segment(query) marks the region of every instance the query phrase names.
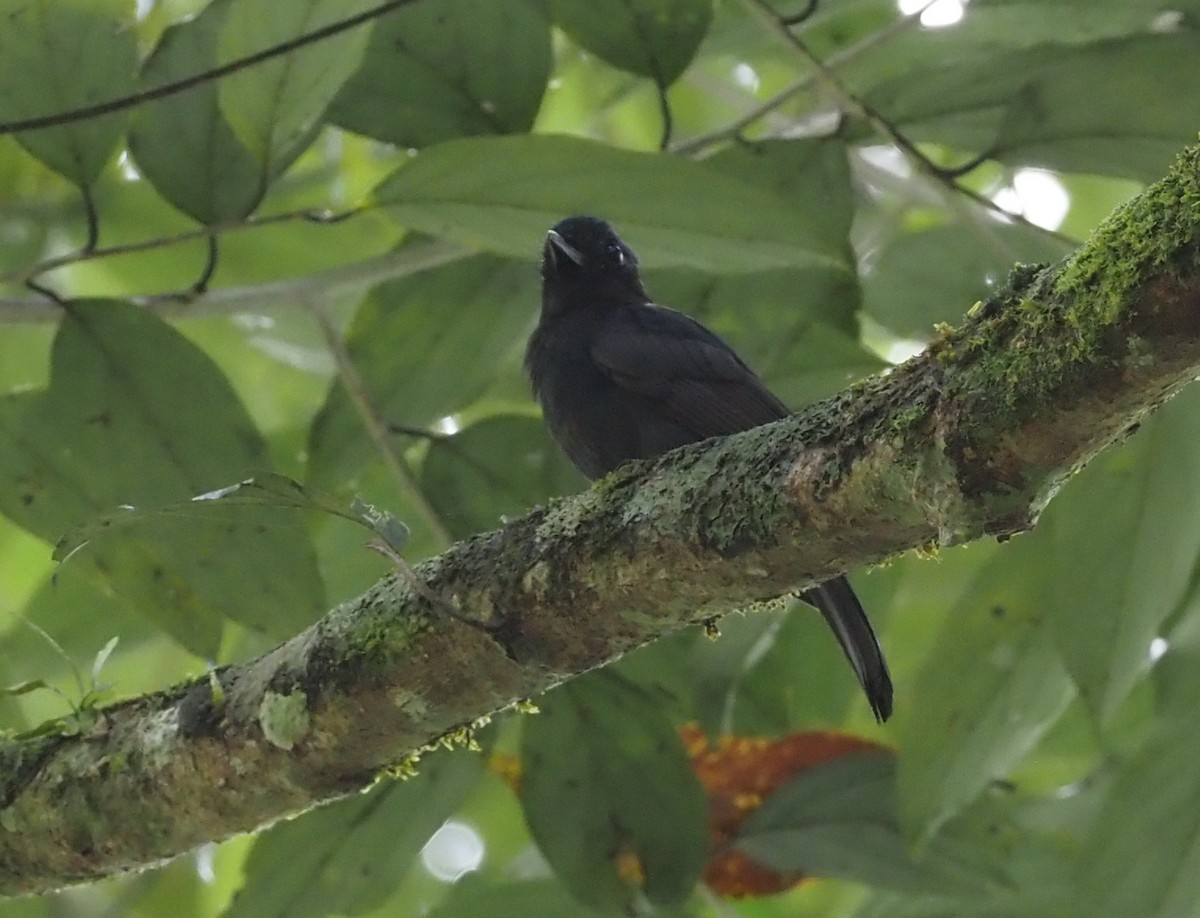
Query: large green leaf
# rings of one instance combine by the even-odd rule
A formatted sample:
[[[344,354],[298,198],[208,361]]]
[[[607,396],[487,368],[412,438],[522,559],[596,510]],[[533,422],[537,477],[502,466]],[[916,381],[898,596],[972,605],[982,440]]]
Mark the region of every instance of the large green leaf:
[[[241,218],[253,211],[266,191],[268,178],[263,157],[252,155],[236,136],[223,115],[218,102],[218,84],[211,81],[138,108],[129,138],[131,151],[142,173],[166,199],[197,221],[208,224]],[[195,18],[168,28],[143,66],[140,84],[150,87],[170,82],[213,67],[217,61],[217,43],[231,0],[215,0]]]
[[[1200,754],[1194,716],[1200,698],[1200,658],[1193,631],[1160,660],[1163,717],[1156,719],[1154,733],[1144,747],[1120,765],[1081,853],[1074,897],[1060,914],[1135,914],[1149,918],[1172,918],[1194,915],[1200,895],[1200,770],[1195,764]]]
[[[146,312],[120,301],[71,302],[54,342],[50,385],[46,390],[10,395],[0,401],[0,510],[28,531],[51,541],[96,515],[122,505],[140,506],[162,504],[198,495],[271,465],[263,441],[234,392],[209,358],[174,330]],[[129,538],[99,540],[69,564],[83,567],[102,588],[112,591],[198,655],[214,656],[225,617],[232,618],[276,637],[288,636],[313,620],[324,604],[312,547],[298,519],[265,513],[206,527],[188,518],[149,520]]]
[[[327,106],[362,61],[372,25],[367,23],[261,63],[241,69],[219,82],[219,105],[237,136],[270,174],[310,142]],[[270,0],[231,0],[218,36],[218,56],[221,63],[241,58],[347,18],[377,5],[373,0],[290,0],[286,4]]]
[[[940,839],[917,858],[898,827],[895,815],[896,757],[890,750],[850,755],[809,768],[770,795],[741,828],[736,845],[759,862],[785,874],[843,877],[876,886],[897,888],[919,893],[963,893],[1001,886],[1003,881],[992,852],[972,852],[969,847]]]
[[[1200,422],[1200,391],[1186,391],[1142,425],[1141,431],[1119,449],[1108,452],[1070,483],[1048,509],[1044,521],[1054,535],[1058,567],[1052,623],[1059,650],[1092,714],[1104,720],[1111,716],[1149,664],[1150,644],[1190,587],[1195,560],[1200,554],[1200,473],[1196,461],[1196,431]]]
[[[913,67],[911,56],[903,72],[882,70],[883,78],[866,92],[864,98],[911,139],[941,142],[972,152],[984,152],[1005,162],[1150,180],[1158,176],[1182,145],[1193,139],[1200,116],[1200,71],[1191,65],[1200,51],[1200,38],[1194,30],[1182,29],[1173,34],[1139,35],[1065,47],[1052,40],[1015,51],[1009,48],[982,50],[963,59],[947,62],[945,53],[929,55],[929,65]]]
[[[123,96],[133,90],[137,57],[132,0],[0,0],[0,121],[16,120],[59,113]],[[112,154],[129,116],[118,113],[18,134],[17,140],[38,159],[77,185],[87,186],[93,183]]]
[[[703,792],[690,768],[686,752],[671,723],[646,694],[611,676],[599,674],[567,684],[539,702],[543,712],[525,724],[521,794],[527,823],[542,852],[564,884],[584,903],[612,909],[627,907],[643,893],[654,903],[680,902],[690,892],[699,875],[707,850],[707,810]],[[632,878],[640,871],[644,878],[640,885]]]
[[[245,864],[246,881],[224,914],[225,918],[321,918],[330,914],[359,915],[377,910],[410,871],[427,841],[476,786],[484,771],[481,755],[461,750],[437,753],[420,763],[417,775],[407,780],[384,780],[367,793],[348,797],[267,830],[256,840]]]
[[[1068,247],[1047,234],[1013,223],[1003,223],[980,213],[974,223],[955,222],[935,225],[913,232],[903,232],[886,243],[864,279],[865,310],[878,322],[899,335],[921,338],[931,337],[936,322],[958,322],[973,302],[985,299],[1001,286],[1015,263],[1053,262],[1065,255]]]
[[[353,131],[405,147],[418,147],[464,135],[522,132],[530,127],[537,113],[550,72],[551,58],[549,25],[530,0],[439,0],[409,5],[389,14],[376,24],[361,66],[343,87],[328,111],[330,120]]]
[[[712,20],[713,0],[549,0],[549,11],[555,23],[581,46],[619,68],[650,78],[663,87],[672,84],[690,63]]]
[[[462,138],[423,150],[378,186],[375,197],[404,225],[487,251],[528,259],[538,258],[547,228],[572,213],[592,213],[612,221],[646,266],[687,265],[714,271],[757,271],[771,268],[820,266],[849,272],[844,234],[830,236],[828,223],[810,209],[781,198],[769,184],[762,186],[728,175],[722,170],[674,156],[633,152],[567,136]]]
[[[431,502],[457,538],[499,526],[504,516],[516,516],[548,498],[584,489],[587,484],[553,442],[541,421],[529,416],[502,415],[484,419],[453,436],[436,440],[431,446],[422,466],[422,486]]]
[[[533,271],[526,265],[486,256],[479,256],[376,287],[362,304],[347,335],[346,345],[375,409],[387,423],[423,427],[461,409],[482,392],[495,375],[499,362],[519,349],[532,324],[539,300]],[[327,485],[341,485],[378,456],[342,383],[335,382],[313,424],[310,437],[310,477]]]
[[[572,897],[561,884],[551,879],[509,880],[499,883],[487,880],[476,874],[471,874],[456,882],[445,899],[428,913],[428,918],[477,918],[483,914],[491,918],[558,918],[563,915],[575,918],[597,918],[605,913],[588,908]]]
[[[1055,571],[1048,535],[1037,532],[1012,539],[982,572],[951,613],[921,672],[909,682],[908,699],[897,714],[900,745],[906,752],[899,760],[899,815],[908,835],[925,839],[974,800],[991,781],[1002,779],[1024,758],[1064,710],[1072,695],[1072,684],[1058,656],[1046,622],[1055,598],[1050,580]]]

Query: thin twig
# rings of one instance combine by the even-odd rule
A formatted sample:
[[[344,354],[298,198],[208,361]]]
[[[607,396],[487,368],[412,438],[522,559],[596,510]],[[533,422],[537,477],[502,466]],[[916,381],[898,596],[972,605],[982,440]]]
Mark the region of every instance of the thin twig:
[[[259,284],[210,290],[185,304],[175,295],[131,297],[132,302],[165,318],[210,316],[266,309],[284,304],[302,302],[309,298],[327,301],[357,293],[382,282],[418,273],[459,260],[471,254],[468,250],[439,240],[429,240],[404,245],[378,256],[318,273]],[[40,323],[58,321],[62,312],[41,298],[0,297],[0,323]]]
[[[722,127],[674,145],[670,152],[681,154],[697,153],[713,145],[739,137],[746,128],[784,105],[795,96],[812,86],[818,79],[816,72],[809,72],[788,85],[763,102]],[[830,56],[827,65],[832,68],[844,66],[918,24],[921,10],[908,16],[903,17],[845,49]]]
[[[383,420],[375,406],[370,393],[351,357],[340,334],[333,326],[319,301],[305,297],[305,304],[319,327],[336,364],[339,378],[367,433],[391,475],[402,498],[408,501],[434,536],[440,551],[454,543],[451,532],[422,491],[410,467],[389,437],[388,423]]]
[[[48,272],[64,267],[94,260],[162,248],[197,239],[204,239],[224,233],[256,228],[277,223],[303,220],[315,222],[332,223],[369,210],[374,205],[361,205],[331,216],[328,212],[314,212],[311,208],[280,213],[258,218],[251,217],[203,227],[144,240],[105,247],[84,248],[67,254],[50,258],[10,273],[0,278],[0,283],[23,284]]]
[[[765,0],[743,0],[744,4],[761,18],[795,50],[813,68],[812,73],[836,98],[843,111],[850,112],[865,121],[903,152],[920,172],[930,177],[957,195],[965,196],[989,211],[1071,245],[1077,243],[1064,234],[1035,224],[1023,216],[1010,213],[989,198],[956,182],[954,171],[947,171],[936,165],[911,141],[879,112],[848,89],[833,71],[831,63],[822,60],[810,51],[805,42],[791,31],[784,20]],[[911,18],[920,16],[923,9],[914,13]],[[980,163],[972,161],[972,169]]]

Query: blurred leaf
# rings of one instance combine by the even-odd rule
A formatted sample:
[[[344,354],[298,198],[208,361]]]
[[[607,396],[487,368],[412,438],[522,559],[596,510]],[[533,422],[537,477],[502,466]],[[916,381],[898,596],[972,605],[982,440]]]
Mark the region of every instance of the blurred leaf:
[[[551,497],[585,489],[587,483],[562,455],[539,420],[528,416],[504,415],[485,419],[450,437],[439,438],[432,443],[422,466],[422,486],[430,501],[457,538],[498,526],[504,516],[516,516]]]
[[[931,338],[936,322],[959,322],[974,302],[986,299],[1004,283],[1014,263],[1053,262],[1067,254],[1067,246],[1048,235],[1015,223],[1004,224],[985,216],[972,223],[943,223],[913,232],[902,232],[886,242],[864,280],[865,308],[868,314],[895,334],[921,339]]]
[[[889,751],[855,753],[810,767],[769,796],[744,824],[736,847],[777,871],[815,876],[838,876],[877,886],[896,888],[921,893],[979,892],[1005,884],[992,858],[939,838],[916,859],[895,821],[896,755]]]
[[[928,66],[906,66],[901,75],[878,60],[873,64],[882,79],[864,94],[865,100],[912,140],[941,142],[965,151],[979,152],[1013,165],[1029,165],[1150,180],[1161,174],[1182,145],[1193,140],[1200,117],[1200,71],[1189,65],[1200,49],[1200,35],[1185,27],[1172,34],[1145,34],[1064,47],[1055,36],[1016,51],[1007,47],[981,50],[948,62],[941,48],[927,56]],[[1075,6],[1063,7],[1064,15],[1078,16]],[[1145,12],[1143,22],[1149,23],[1152,13]]]
[[[520,347],[533,321],[540,298],[535,285],[536,275],[527,265],[482,255],[378,286],[365,298],[346,336],[346,346],[376,411],[389,423],[422,428],[462,408],[486,388],[504,358]],[[335,382],[313,424],[309,441],[310,479],[336,487],[358,474],[377,454],[342,383]]]
[[[43,680],[29,680],[8,686],[0,687],[0,696],[7,697],[19,696],[40,690],[53,690],[53,687]]]
[[[166,503],[208,490],[251,469],[270,466],[262,440],[228,383],[206,356],[175,331],[145,311],[120,301],[71,302],[54,342],[50,388],[0,399],[0,510],[28,531],[50,541],[97,513],[122,505]],[[135,538],[113,540],[87,554],[85,571],[104,588],[113,591],[198,655],[213,657],[225,616],[281,638],[311,622],[324,604],[312,549],[301,525],[277,522],[271,528],[252,518],[205,528],[169,520],[148,520]]]
[[[477,918],[483,914],[491,918],[561,918],[568,915],[574,918],[593,918],[606,913],[595,911],[581,904],[557,881],[550,879],[517,880],[498,883],[487,880],[477,874],[469,874],[454,884],[446,898],[429,912],[427,918]]]
[[[1054,534],[1058,567],[1051,621],[1058,648],[1090,711],[1100,720],[1108,720],[1149,665],[1151,643],[1190,585],[1196,559],[1200,554],[1200,474],[1196,462],[1196,431],[1200,422],[1200,393],[1193,390],[1182,393],[1144,423],[1140,432],[1117,449],[1108,451],[1072,481],[1047,509],[1044,522]]]
[[[769,140],[732,145],[705,159],[705,164],[735,178],[765,189],[788,206],[802,211],[822,238],[841,251],[849,261],[853,258],[849,237],[856,206],[855,195],[845,141],[839,137],[813,139]],[[848,309],[848,304],[826,304],[825,310]]]
[[[1065,54],[1048,64],[1022,85],[1006,109],[996,143],[1000,158],[1009,162],[1036,161],[1050,168],[1152,179],[1168,166],[1182,144],[1195,140],[1195,126],[1200,120],[1200,76],[1190,64],[1200,52],[1200,35],[1193,31],[1172,35],[1155,35],[1102,42],[1078,55]]]
[[[708,848],[704,795],[690,769],[686,753],[672,725],[640,690],[603,673],[570,682],[538,702],[542,713],[526,722],[522,747],[524,769],[520,791],[527,822],[539,848],[564,884],[583,902],[605,908],[624,908],[643,892],[653,903],[677,903],[689,894],[699,874]]]
[[[240,70],[220,80],[218,87],[220,107],[237,137],[259,161],[265,173],[274,174],[310,142],[327,106],[363,59],[372,23],[368,23]],[[218,38],[218,61],[224,63],[255,53],[355,15],[377,5],[373,0],[291,0],[287,4],[268,0],[230,0]]]
[[[572,137],[536,136],[468,138],[446,142],[423,150],[379,185],[375,195],[403,225],[480,249],[530,260],[538,258],[546,231],[566,215],[589,212],[611,220],[647,266],[683,265],[730,272],[816,266],[848,271],[844,237],[830,238],[823,220],[780,200],[766,189],[731,177],[718,170],[683,158],[627,151]]]
[[[218,81],[208,81],[177,94],[137,108],[129,138],[130,148],[141,172],[169,202],[199,222],[209,224],[243,218],[257,208],[270,178],[263,158],[254,156],[237,138],[218,105]],[[140,83],[144,88],[171,82],[214,67],[217,62],[217,43],[231,0],[213,0],[198,16],[168,28],[142,68]],[[274,164],[277,171],[288,163],[284,161]]]
[[[412,868],[425,844],[475,787],[483,773],[482,756],[463,750],[436,752],[420,762],[416,776],[405,780],[383,780],[365,794],[352,795],[264,831],[256,841],[245,863],[246,881],[224,913],[225,918],[322,918],[330,914],[357,915],[371,912],[381,905]]]
[[[127,95],[133,90],[137,57],[136,37],[132,29],[133,2],[125,0],[0,0],[0,122],[51,115]],[[90,186],[111,156],[128,120],[128,113],[115,113],[18,134],[17,141],[46,165],[79,186]]]
[[[464,135],[522,132],[530,128],[541,102],[551,67],[550,29],[532,0],[440,0],[401,7],[376,23],[361,66],[345,84],[329,109],[330,120],[347,129],[404,147],[418,147]]]
[[[1168,716],[1157,721],[1155,736],[1131,760],[1121,763],[1081,853],[1073,898],[1061,914],[1135,914],[1149,918],[1192,915],[1200,898],[1200,771],[1194,766],[1200,751],[1193,720],[1200,693],[1200,655],[1191,647],[1164,655],[1161,665],[1179,676],[1166,683]]]
[[[923,669],[911,683],[908,700],[897,712],[898,740],[905,753],[899,760],[899,816],[908,836],[928,839],[947,820],[963,810],[994,780],[1001,779],[1030,751],[1061,714],[1072,696],[1072,685],[1055,649],[1044,618],[1052,609],[1054,561],[1041,531],[1013,538],[984,569],[950,616]]]
[[[548,0],[549,12],[555,23],[579,45],[619,68],[650,78],[663,88],[674,82],[690,63],[712,20],[712,0]]]

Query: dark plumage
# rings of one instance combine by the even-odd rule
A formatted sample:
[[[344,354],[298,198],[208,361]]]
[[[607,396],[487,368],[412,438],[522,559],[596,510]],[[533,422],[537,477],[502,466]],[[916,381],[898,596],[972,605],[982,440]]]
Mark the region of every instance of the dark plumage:
[[[548,233],[542,260],[543,294],[540,321],[527,346],[526,365],[552,435],[575,465],[589,478],[597,479],[627,461],[653,457],[684,444],[746,430],[785,417],[789,412],[723,340],[690,317],[652,302],[641,283],[636,256],[602,219],[580,216],[562,220]],[[886,721],[892,710],[892,683],[883,655],[864,611],[847,580],[839,576],[805,591],[804,598],[822,612],[852,665],[877,718]]]

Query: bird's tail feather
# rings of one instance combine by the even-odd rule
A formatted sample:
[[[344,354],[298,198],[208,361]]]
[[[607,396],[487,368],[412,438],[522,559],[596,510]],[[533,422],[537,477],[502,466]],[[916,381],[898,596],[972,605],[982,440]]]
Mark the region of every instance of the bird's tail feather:
[[[865,692],[877,720],[886,721],[893,711],[893,686],[884,656],[864,609],[846,578],[840,576],[812,587],[803,594],[804,600],[815,606],[823,615],[835,635]]]

